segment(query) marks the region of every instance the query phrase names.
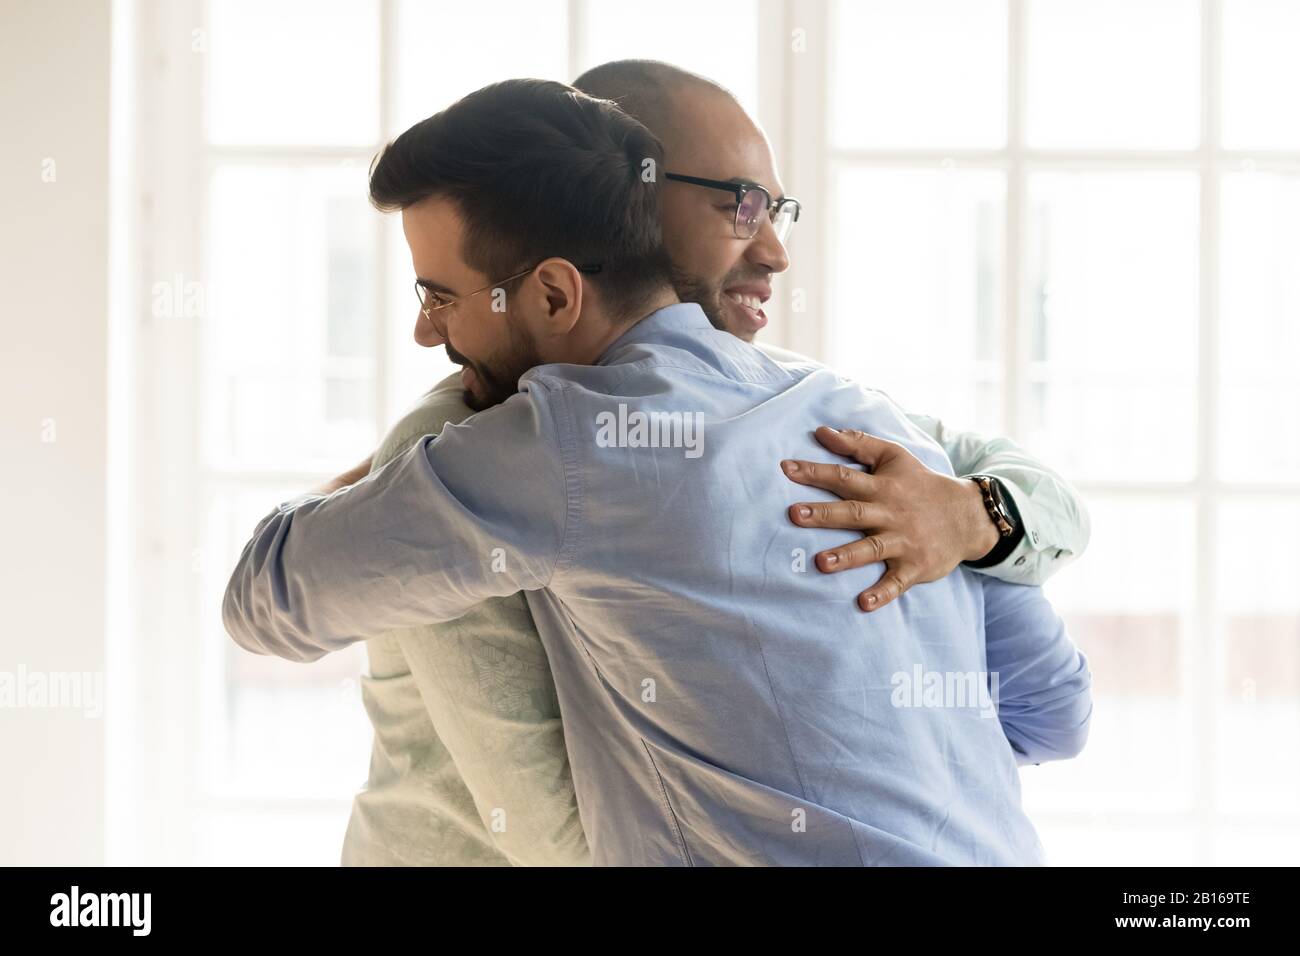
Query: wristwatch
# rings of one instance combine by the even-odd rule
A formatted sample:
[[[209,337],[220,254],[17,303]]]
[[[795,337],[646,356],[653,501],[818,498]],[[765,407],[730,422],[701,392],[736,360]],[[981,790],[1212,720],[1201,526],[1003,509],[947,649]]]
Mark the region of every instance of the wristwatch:
[[[966,566],[973,568],[984,568],[999,564],[1016,548],[1023,536],[1023,528],[1017,508],[1011,496],[1005,493],[1001,483],[997,478],[987,475],[970,475],[966,477],[979,485],[987,513],[1001,535],[999,541],[990,552],[980,559],[963,562]]]

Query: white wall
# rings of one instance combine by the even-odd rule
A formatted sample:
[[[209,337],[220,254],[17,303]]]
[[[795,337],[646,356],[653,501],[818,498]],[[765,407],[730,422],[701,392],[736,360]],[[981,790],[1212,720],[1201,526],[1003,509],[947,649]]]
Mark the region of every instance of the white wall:
[[[105,582],[110,16],[108,0],[0,0],[0,59],[6,76],[0,91],[0,343],[0,542],[0,674],[74,672],[102,675],[105,669]],[[0,706],[0,864],[97,864],[103,861],[104,801],[104,722],[75,707]]]

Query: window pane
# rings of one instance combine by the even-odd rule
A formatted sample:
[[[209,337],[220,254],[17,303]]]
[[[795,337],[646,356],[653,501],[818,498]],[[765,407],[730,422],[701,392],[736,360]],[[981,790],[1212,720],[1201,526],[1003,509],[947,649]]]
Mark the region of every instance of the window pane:
[[[361,702],[358,680],[366,658],[362,643],[308,665],[254,654],[237,647],[225,633],[221,621],[221,600],[231,570],[257,522],[279,503],[308,489],[261,486],[248,489],[219,491],[209,496],[201,564],[204,650],[199,674],[202,740],[198,756],[204,790],[208,795],[349,800],[365,779],[371,730]]]
[[[1224,176],[1222,184],[1222,253],[1220,362],[1221,369],[1219,446],[1221,477],[1234,481],[1300,480],[1300,347],[1300,176],[1254,172]]]
[[[832,145],[842,148],[1001,147],[1006,141],[1007,6],[1003,0],[836,0],[833,9],[830,128]]]
[[[1217,668],[1221,709],[1218,723],[1219,809],[1228,812],[1268,811],[1293,813],[1300,821],[1300,586],[1300,555],[1295,546],[1300,537],[1300,502],[1266,499],[1223,503],[1219,522],[1218,573],[1222,644],[1221,666]]]
[[[1223,135],[1225,147],[1237,149],[1300,149],[1300,111],[1297,107],[1297,92],[1300,88],[1300,5],[1291,0],[1229,0],[1223,7],[1222,21],[1223,107]]]
[[[1144,148],[1195,148],[1199,138],[1200,4],[1190,0],[1032,0],[1027,5],[1027,141],[1033,147]]]
[[[568,7],[565,0],[477,0],[473,3],[430,3],[425,0],[400,0],[396,13],[397,60],[396,67],[396,103],[393,124],[386,134],[391,137],[444,108],[462,96],[488,84],[508,78],[532,77],[569,82],[575,77],[567,76],[568,52]]]
[[[1002,174],[948,170],[880,170],[849,167],[836,175],[833,193],[838,197],[832,242],[830,363],[843,373],[887,392],[908,411],[940,416],[949,426],[996,432],[1000,417],[999,394],[1005,200]]]
[[[1190,824],[1179,825],[1157,817],[1142,825],[1118,824],[1099,815],[1089,818],[1087,823],[1066,823],[1031,811],[1030,815],[1040,836],[1050,866],[1085,866],[1114,867],[1137,866],[1196,866],[1194,830]],[[1022,780],[1029,781],[1043,768],[1028,768],[1022,772]]]
[[[345,801],[336,809],[319,810],[315,804],[294,807],[292,812],[269,810],[206,810],[196,815],[190,835],[194,855],[185,863],[197,866],[261,867],[266,866],[309,866],[338,867],[350,810]]]
[[[752,116],[757,116],[758,61],[757,0],[660,0],[656,4],[636,7],[631,14],[626,4],[603,2],[585,2],[586,26],[586,45],[580,58],[583,70],[607,61],[626,58],[648,58],[666,61],[709,78],[731,90]]]
[[[1214,859],[1209,863],[1216,866],[1294,866],[1296,860],[1300,858],[1300,828],[1293,826],[1282,826],[1270,822],[1248,827],[1223,827],[1215,834]]]
[[[210,4],[209,136],[217,144],[369,145],[378,139],[379,25],[377,0],[223,0]]]
[[[210,209],[211,295],[202,360],[205,458],[213,467],[242,469],[283,468],[336,473],[361,459],[375,443],[374,254],[378,215],[367,205],[365,171],[361,166],[220,165],[212,176]]]
[[[1045,591],[1066,622],[1071,637],[1089,658],[1095,704],[1089,742],[1079,759],[1024,769],[1026,801],[1031,808],[1076,812],[1099,810],[1170,810],[1191,807],[1195,743],[1192,701],[1184,683],[1194,592],[1195,515],[1191,502],[1175,499],[1131,499],[1092,497],[1088,502],[1093,529],[1087,555],[1045,584]]]
[[[1191,478],[1195,456],[1198,271],[1198,182],[1194,173],[1152,173],[1042,174],[1031,176],[1024,310],[1030,358],[1030,385],[1024,430],[1031,447],[1073,479],[1172,480]]]

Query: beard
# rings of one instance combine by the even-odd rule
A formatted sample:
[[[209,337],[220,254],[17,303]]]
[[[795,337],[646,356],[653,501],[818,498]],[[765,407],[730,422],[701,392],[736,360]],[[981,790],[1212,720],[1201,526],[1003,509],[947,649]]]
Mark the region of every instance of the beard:
[[[687,273],[673,264],[671,276],[673,286],[681,302],[698,304],[713,327],[736,336],[747,342],[752,342],[756,330],[736,321],[735,315],[731,315],[732,324],[728,324],[728,308],[730,304],[723,290],[739,285],[756,282],[769,283],[771,271],[745,264],[739,265],[719,280],[712,282]]]
[[[671,270],[671,280],[675,291],[681,302],[698,304],[712,325],[720,331],[727,331],[723,314],[722,283],[713,284],[684,272],[674,264]]]
[[[446,353],[453,362],[471,370],[479,386],[477,390],[466,388],[463,395],[464,403],[474,411],[482,411],[504,402],[518,391],[518,379],[529,370],[543,363],[532,338],[507,321],[508,340],[500,352],[487,362],[474,361],[458,352],[449,342],[445,342]]]

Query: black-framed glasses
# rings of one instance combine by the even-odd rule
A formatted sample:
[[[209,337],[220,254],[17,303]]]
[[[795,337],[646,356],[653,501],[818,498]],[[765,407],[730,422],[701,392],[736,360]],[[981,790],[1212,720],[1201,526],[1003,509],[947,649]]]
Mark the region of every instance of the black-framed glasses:
[[[460,296],[452,296],[429,287],[424,281],[418,278],[414,282],[414,289],[420,304],[420,308],[426,317],[431,317],[432,312],[445,308],[457,302],[496,288],[529,274],[542,263],[538,262],[530,267],[512,275]],[[599,264],[575,266],[580,273],[589,274],[599,273],[603,267]]]
[[[761,224],[761,216],[766,213],[770,219],[779,241],[784,243],[800,214],[801,204],[791,196],[774,200],[769,191],[759,184],[742,181],[721,181],[668,172],[664,174],[667,179],[698,186],[730,192],[735,196],[737,206],[733,228],[737,238],[748,239],[757,234]]]

